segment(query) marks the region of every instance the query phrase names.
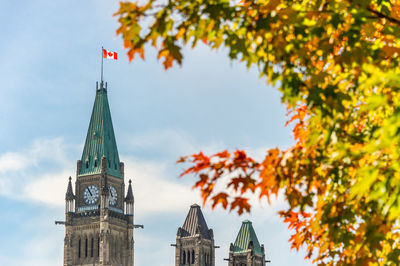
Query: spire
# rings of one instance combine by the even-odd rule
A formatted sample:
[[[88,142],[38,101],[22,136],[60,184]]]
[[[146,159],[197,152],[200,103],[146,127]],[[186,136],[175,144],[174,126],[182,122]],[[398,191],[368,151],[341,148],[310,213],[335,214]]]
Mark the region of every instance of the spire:
[[[67,201],[70,200],[74,200],[75,198],[74,193],[73,195],[72,184],[71,179],[73,178],[69,177],[69,180],[66,194],[65,198]]]
[[[134,200],[132,189],[132,184],[131,186],[132,181],[130,180],[129,179],[129,184],[127,194],[125,200],[125,202],[133,202]]]
[[[233,246],[233,253],[240,253],[247,252],[251,245],[254,250],[255,255],[256,254],[263,255],[261,247],[258,240],[251,221],[247,220],[246,220],[242,222],[242,225]]]
[[[189,212],[183,225],[180,231],[180,236],[183,237],[194,236],[198,234],[199,234],[204,238],[208,239],[212,239],[212,235],[211,230],[209,230],[201,210],[199,205],[195,204],[190,207],[190,208]]]
[[[121,178],[124,178],[120,168],[120,162],[115,138],[107,95],[107,85],[104,87],[103,81],[98,89],[96,84],[96,95],[91,117],[86,139],[81,159],[82,163],[82,166],[79,173],[79,176],[95,174],[101,173],[101,160],[103,156],[107,159],[107,167],[106,172],[110,175]]]

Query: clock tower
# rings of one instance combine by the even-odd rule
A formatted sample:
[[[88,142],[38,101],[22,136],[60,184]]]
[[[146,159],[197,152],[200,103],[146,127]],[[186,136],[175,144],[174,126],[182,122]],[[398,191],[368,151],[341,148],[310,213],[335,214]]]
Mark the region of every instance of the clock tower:
[[[86,139],[81,159],[77,161],[75,188],[75,195],[73,191],[71,176],[69,180],[66,195],[64,257],[64,266],[88,265],[111,266],[133,266],[133,231],[134,227],[133,220],[133,206],[134,202],[131,184],[130,180],[125,198],[124,165],[119,158],[107,95],[107,83],[101,82],[99,87],[96,83],[96,94],[93,108]]]

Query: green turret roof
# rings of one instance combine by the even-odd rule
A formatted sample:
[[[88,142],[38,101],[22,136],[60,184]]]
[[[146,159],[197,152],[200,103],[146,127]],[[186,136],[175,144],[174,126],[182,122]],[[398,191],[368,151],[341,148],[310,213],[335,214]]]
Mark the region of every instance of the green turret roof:
[[[120,168],[120,162],[115,138],[107,95],[107,88],[101,84],[100,89],[96,89],[96,95],[86,139],[81,160],[82,164],[80,171],[79,176],[95,174],[101,173],[101,158],[104,157],[107,159],[107,172],[108,174],[116,177],[123,178]]]
[[[235,241],[234,246],[233,252],[236,253],[240,253],[247,252],[249,248],[249,244],[251,240],[252,241],[254,249],[254,253],[257,254],[262,255],[262,250],[251,222],[252,221],[246,220],[242,222],[242,225]]]

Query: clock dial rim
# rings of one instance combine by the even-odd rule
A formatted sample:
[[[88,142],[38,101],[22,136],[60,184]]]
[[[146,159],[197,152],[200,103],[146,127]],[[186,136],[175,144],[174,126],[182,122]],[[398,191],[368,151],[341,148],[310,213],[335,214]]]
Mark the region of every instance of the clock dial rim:
[[[84,190],[83,196],[84,202],[88,205],[93,205],[98,201],[99,197],[99,190],[97,186],[92,184],[93,185],[88,185]]]
[[[116,188],[111,185],[109,185],[109,189],[110,193],[109,198],[109,204],[112,206],[116,206],[117,204],[118,198],[118,194]]]

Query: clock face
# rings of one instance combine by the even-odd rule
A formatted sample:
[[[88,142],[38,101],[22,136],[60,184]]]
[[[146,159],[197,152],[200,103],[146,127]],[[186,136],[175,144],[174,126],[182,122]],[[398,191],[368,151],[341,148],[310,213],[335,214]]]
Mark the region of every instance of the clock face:
[[[109,189],[110,194],[109,197],[109,203],[111,206],[115,206],[117,203],[117,193],[116,189],[112,186],[110,184]]]
[[[83,197],[86,204],[91,205],[97,202],[97,201],[99,197],[99,190],[97,186],[93,185],[89,185],[84,191]]]

